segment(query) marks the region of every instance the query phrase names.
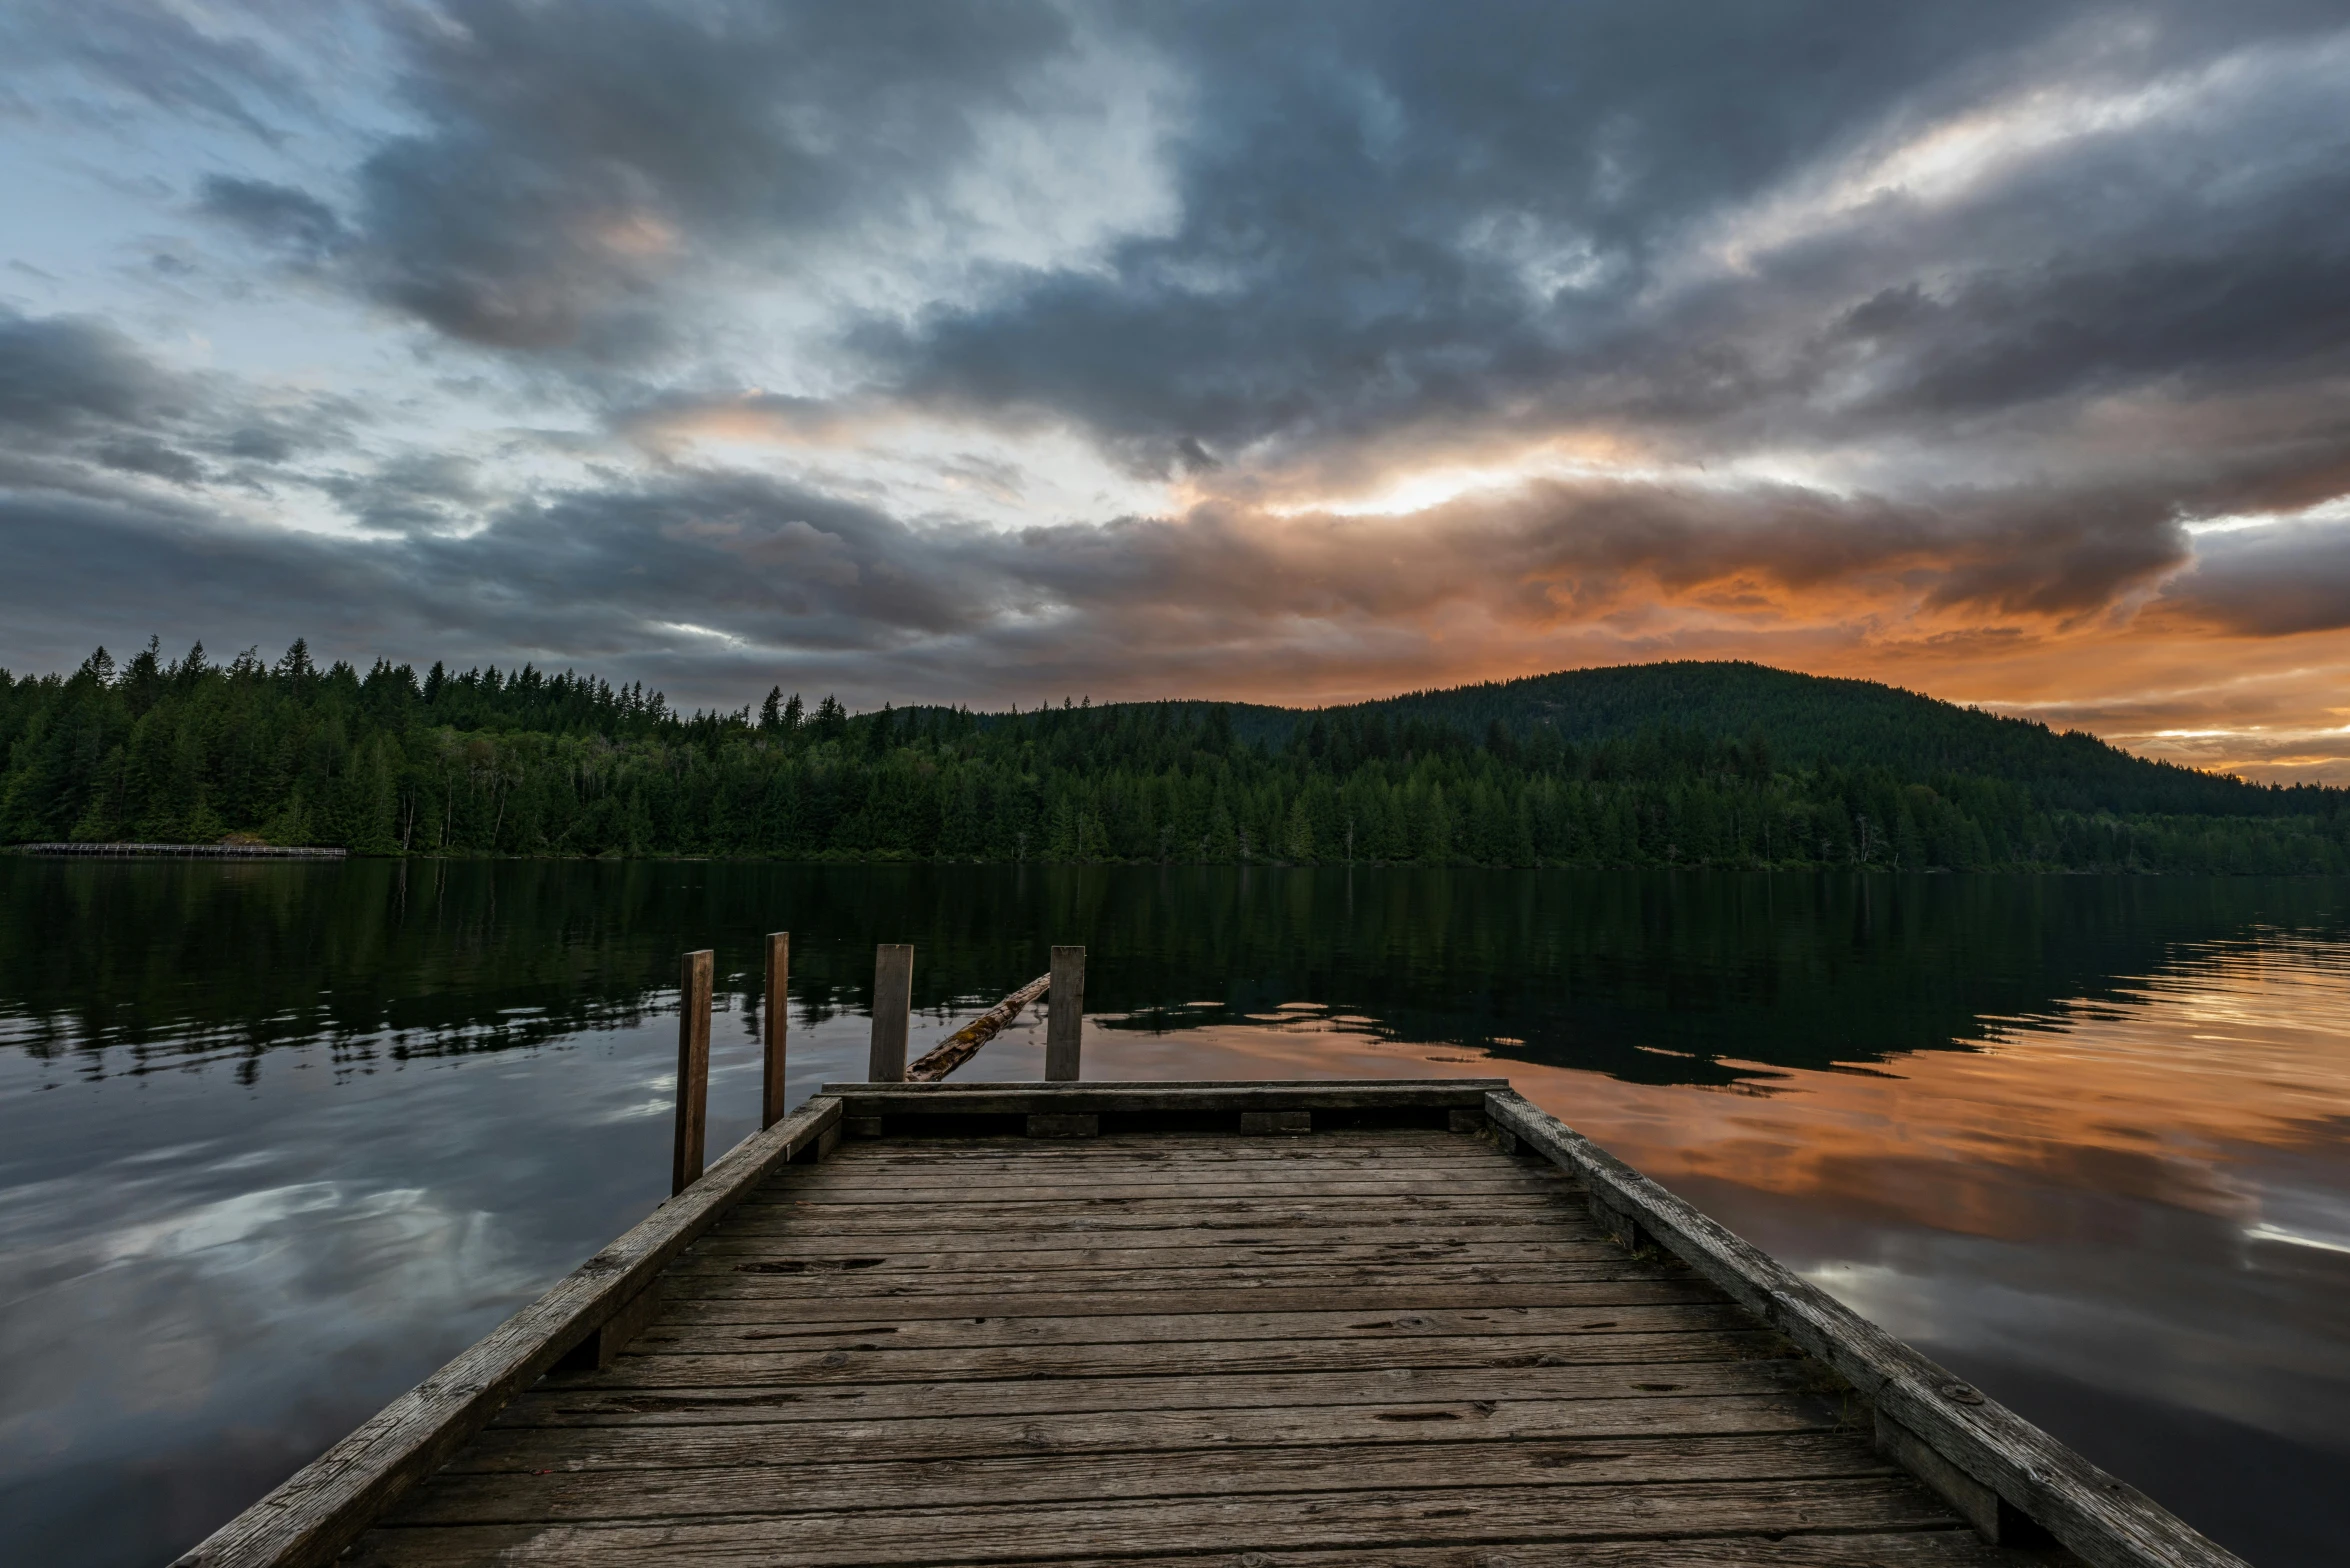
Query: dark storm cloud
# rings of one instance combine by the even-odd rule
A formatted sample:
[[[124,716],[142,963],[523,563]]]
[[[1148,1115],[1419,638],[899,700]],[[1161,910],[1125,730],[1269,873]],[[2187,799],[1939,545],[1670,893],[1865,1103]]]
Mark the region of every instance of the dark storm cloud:
[[[1884,288],[1843,314],[1821,338],[1801,374],[1822,379],[1850,367],[1853,348],[1874,361],[1880,384],[1860,412],[1879,421],[1971,417],[2159,384],[2169,396],[2218,397],[2350,372],[2350,293],[2341,283],[2350,262],[2350,164],[2329,164],[2247,200],[2214,198],[2141,166],[2145,148],[2128,156],[2069,162],[2062,182],[2050,178],[1970,204],[1923,228],[1921,248],[1942,258],[1944,279],[1969,252],[1968,230],[1985,222],[2008,230],[2036,220],[2045,257],[2024,249],[2021,239],[1929,293],[1915,278]],[[2112,189],[2133,186],[2127,220],[2105,223],[2076,209],[2074,187]]]
[[[668,335],[662,279],[679,265],[725,251],[779,254],[877,213],[920,206],[961,163],[977,113],[1031,108],[1032,66],[1067,49],[1070,27],[1062,8],[1041,2],[980,6],[698,5],[654,8],[608,0],[555,10],[514,0],[463,0],[438,12],[394,13],[408,56],[406,95],[430,129],[389,141],[360,169],[354,276],[371,294],[460,339],[509,349],[610,354],[656,345]]]
[[[206,480],[249,482],[292,457],[345,443],[361,416],[349,400],[326,393],[261,401],[233,378],[167,370],[125,335],[104,322],[77,317],[29,317],[0,306],[0,486],[105,497],[120,489],[111,476],[142,476],[188,487]]]
[[[1921,85],[2009,48],[2040,25],[2029,8],[1976,7],[1965,20],[1929,8],[1761,7],[1708,10],[1363,5],[1345,11],[1252,7],[1163,13],[1153,40],[1185,64],[1201,88],[1197,120],[1181,147],[1182,226],[1174,235],[1131,242],[1113,274],[1047,278],[992,311],[941,311],[911,327],[877,326],[869,344],[898,361],[911,389],[984,407],[1009,400],[1076,410],[1121,436],[1225,445],[1278,432],[1350,430],[1431,409],[1469,411],[1550,381],[1581,354],[1604,347],[1679,221],[1767,183]],[[1529,263],[1561,270],[1555,295],[1527,277]]]
[[[22,432],[59,432],[93,424],[118,425],[175,414],[186,401],[175,381],[146,360],[126,337],[102,322],[76,318],[30,318],[0,309],[0,423]]]
[[[2283,524],[2208,537],[2201,541],[2196,565],[2167,585],[2157,608],[2237,634],[2266,637],[2350,627],[2350,527],[2338,519],[2332,523]]]
[[[1017,574],[1111,626],[1158,613],[1239,621],[1300,617],[1409,625],[1461,604],[1488,618],[1542,626],[1593,616],[1632,600],[1687,596],[1720,584],[1791,602],[1840,591],[1881,592],[1895,584],[1932,606],[2062,617],[2092,610],[2134,585],[2153,581],[2185,560],[2184,541],[2148,504],[2082,506],[2079,498],[2031,490],[1922,497],[1833,499],[1788,486],[1706,491],[1664,484],[1538,483],[1507,499],[1479,498],[1399,518],[1270,517],[1236,508],[1207,507],[1187,517],[1025,532]]]
[[[987,420],[1073,420],[1136,473],[1210,475],[1247,494],[1225,455],[1250,447],[1339,478],[1404,444],[1569,424],[1612,429],[1659,453],[1716,459],[1749,446],[1826,446],[2049,426],[2094,400],[2148,390],[2209,401],[2342,375],[2350,348],[2350,143],[2337,105],[2308,85],[2088,135],[1938,203],[1888,191],[1709,279],[1675,276],[1707,232],[1765,194],[2018,94],[2189,91],[2214,59],[2266,45],[2288,66],[2295,42],[2342,21],[2329,6],[1775,6],[1689,12],[1669,7],[1007,8],[539,7],[485,0],[405,25],[406,96],[430,128],[388,143],[361,168],[349,224],[303,193],[224,180],[209,193],[216,211],[313,254],[341,244],[350,281],[454,337],[577,364],[650,396],[715,261],[788,255],[925,203],[969,158],[975,116],[1020,110],[1044,63],[1068,58],[1077,24],[1180,75],[1189,110],[1163,148],[1180,209],[1171,231],[1127,236],[1101,265],[1001,276],[979,297],[835,322],[878,379],[866,392]],[[2207,420],[2203,445],[2165,450],[2179,508],[2228,509],[2227,476],[2270,470]],[[2131,495],[2146,555],[2167,552],[2171,516]]]
[[[1658,302],[1649,296],[1693,225],[1887,129],[1916,128],[2001,84],[2061,80],[2069,56],[2092,88],[2191,64],[2206,51],[2340,23],[2339,12],[2246,9],[2217,27],[2187,8],[1894,7],[1592,8],[1363,8],[1332,17],[1297,8],[1179,16],[1158,37],[1202,83],[1198,123],[1183,147],[1181,230],[1125,246],[1115,271],[1051,277],[990,310],[941,310],[912,325],[876,325],[867,346],[897,363],[909,391],[981,408],[1026,401],[1072,412],[1123,438],[1224,445],[1269,437],[1359,436],[1397,419],[1500,413],[1529,398],[1547,415],[1709,425],[1764,398],[1789,418],[1844,364],[1831,356],[1784,358],[1783,336],[1835,320],[1852,300],[1916,287],[1921,273],[1959,298],[1871,323],[1883,354],[1929,361],[1909,387],[1911,404],[2043,396],[2088,378],[2158,375],[2280,347],[2314,294],[2335,318],[2313,324],[2338,348],[2339,289],[2323,288],[2349,230],[2338,162],[2316,161],[2284,184],[2202,178],[2232,159],[2274,159],[2314,127],[2263,124],[2147,168],[2142,146],[2080,152],[2025,182],[1935,214],[1889,197],[1866,225],[1766,258],[1750,273]],[[2319,101],[2317,132],[2338,151],[2341,116]]]
[[[183,629],[191,600],[204,605],[204,635],[216,644],[279,646],[301,635],[321,650],[365,661],[380,651],[415,659],[578,661],[673,678],[718,701],[778,662],[774,647],[730,652],[726,639],[679,631],[680,624],[788,634],[793,665],[816,676],[922,638],[952,638],[982,621],[956,571],[909,530],[876,512],[768,485],[715,479],[632,494],[591,493],[505,509],[475,535],[417,531],[367,538],[337,538],[228,524],[204,507],[114,496],[0,493],[0,620],[10,627],[12,652],[39,668],[71,668],[94,641],[140,642],[148,629]],[[1008,590],[998,571],[979,582],[982,598]]]
[[[1083,688],[1227,690],[1307,671],[1543,658],[1564,627],[1607,626],[1625,649],[1672,651],[1663,615],[1998,640],[2123,621],[2263,638],[2350,626],[2339,523],[2190,535],[2194,518],[2318,507],[2350,491],[2350,24],[2339,4],[1535,5],[632,4],[457,0],[371,11],[398,97],[354,156],[182,179],[173,197],[304,293],[402,322],[438,367],[483,372],[577,445],[557,463],[359,440],[350,402],[267,398],[226,376],[165,372],[103,322],[0,315],[0,476],[10,485],[0,603],[26,625],[65,625],[58,594],[100,556],[122,565],[119,606],[176,626],[196,600],[263,641],[340,626],[349,652],[592,662],[731,703],[779,668],[875,700]],[[53,8],[33,23],[50,53],[214,126],[287,110],[312,80],[216,28],[172,59],[175,22],[142,30]],[[892,493],[886,451],[1014,508],[1027,477],[987,439],[1074,432],[1129,473],[1168,480],[1167,516],[1089,514],[1001,533]],[[268,535],[172,499],[208,483],[320,502],[370,537]],[[1396,515],[1335,515],[1388,480],[1452,466],[1501,476]],[[800,479],[707,469],[709,433]],[[1070,156],[1131,132],[1118,157],[1077,178]],[[1512,463],[1550,441],[1572,461]]]
[[[1253,679],[1269,656],[1336,667],[1373,650],[1407,665],[1465,624],[1538,633],[1656,600],[1786,602],[1901,585],[1941,603],[2075,613],[2177,565],[2180,541],[2128,518],[2087,516],[2059,495],[1954,495],[1923,506],[1871,499],[1836,504],[1800,490],[1727,493],[1607,484],[1542,486],[1504,503],[1456,503],[1437,518],[1276,517],[1220,506],[1172,518],[998,532],[910,526],[877,509],[736,474],[684,474],[622,489],[581,490],[501,509],[470,535],[424,529],[354,541],[205,528],[192,513],[80,502],[0,511],[0,609],[27,630],[87,622],[56,599],[104,559],[117,641],[152,623],[176,625],[189,595],[212,607],[215,640],[267,641],[301,635],[346,656],[530,658],[655,673],[683,696],[730,705],[771,677],[836,687],[857,698],[987,699],[1006,691],[1130,692],[1172,673],[1211,684]]]
[[[1194,473],[1252,442],[1337,463],[1403,425],[1613,423],[1668,448],[1719,451],[1755,439],[1833,442],[2172,380],[2213,396],[2272,375],[2339,368],[2350,334],[2339,280],[2350,248],[2350,151],[2335,93],[2286,92],[2078,142],[1957,200],[1922,204],[1894,192],[1709,283],[1668,276],[1707,224],[1817,167],[2035,90],[2128,95],[2254,45],[2283,50],[2343,19],[2326,5],[1570,7],[1388,4],[1345,7],[544,6],[462,0],[435,10],[388,12],[419,132],[389,139],[356,172],[348,217],[295,188],[219,177],[205,187],[206,209],[307,257],[341,249],[348,283],[454,337],[655,385],[723,264],[789,270],[799,254],[937,205],[989,112],[1036,115],[1048,65],[1071,61],[1081,30],[1180,77],[1188,109],[1163,148],[1180,213],[1170,232],[1127,236],[1105,264],[1000,275],[979,296],[835,321],[890,394],[988,419],[1030,413],[1078,421],[1138,472]]]
[[[481,484],[479,464],[470,459],[439,452],[410,452],[397,455],[359,472],[339,471],[319,477],[317,487],[336,502],[348,517],[366,528],[394,533],[422,533],[469,529],[481,512],[496,503],[496,496]]]
[[[127,338],[102,322],[76,318],[27,318],[0,308],[0,487],[103,494],[117,489],[116,475],[137,474],[187,485],[203,477],[203,463],[168,436],[186,436],[201,404],[187,380],[156,367]]]

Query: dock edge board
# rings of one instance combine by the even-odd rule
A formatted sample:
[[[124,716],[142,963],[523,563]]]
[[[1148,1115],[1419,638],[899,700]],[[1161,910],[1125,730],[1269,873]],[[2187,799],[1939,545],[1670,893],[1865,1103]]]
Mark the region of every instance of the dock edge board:
[[[1489,1094],[1510,1088],[1507,1079],[1278,1081],[1274,1082],[1006,1083],[852,1083],[823,1085],[818,1093],[840,1100],[849,1119],[1123,1114],[1143,1117],[1327,1111],[1482,1111]]]
[[[1488,1092],[1485,1109],[1492,1126],[1581,1180],[1602,1223],[1635,1247],[1649,1243],[1675,1257],[1841,1377],[1874,1408],[1878,1449],[1944,1497],[1991,1541],[2027,1546],[2042,1531],[2094,1568],[2249,1568],[2248,1564],[2136,1490],[1820,1290],[1666,1189],[1506,1087]]]
[[[778,1167],[806,1153],[820,1153],[837,1139],[843,1109],[837,1098],[818,1095],[771,1127],[746,1137],[694,1183],[481,1339],[179,1558],[170,1568],[299,1568],[329,1563],[412,1485],[433,1473],[512,1400],[637,1303],[665,1266]]]

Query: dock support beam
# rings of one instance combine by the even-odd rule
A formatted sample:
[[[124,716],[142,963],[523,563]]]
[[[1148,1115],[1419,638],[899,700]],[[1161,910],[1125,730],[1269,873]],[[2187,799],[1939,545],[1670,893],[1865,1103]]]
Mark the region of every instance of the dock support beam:
[[[713,979],[713,951],[699,950],[682,955],[676,1118],[673,1148],[673,1198],[699,1179],[704,1172],[708,1066]]]
[[[762,1103],[761,1128],[773,1127],[786,1113],[786,1057],[789,932],[768,933],[765,946]]]
[[[1071,1082],[1080,1080],[1086,949],[1081,946],[1054,946],[1051,951],[1045,1069],[1046,1081]]]
[[[905,1081],[910,1014],[910,997],[914,950],[911,945],[884,945],[877,946],[868,1081],[896,1083]]]

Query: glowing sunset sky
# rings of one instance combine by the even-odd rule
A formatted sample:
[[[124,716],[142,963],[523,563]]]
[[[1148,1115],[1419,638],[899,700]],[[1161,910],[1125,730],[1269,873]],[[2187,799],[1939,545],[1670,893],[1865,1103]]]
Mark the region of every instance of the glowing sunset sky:
[[[2267,777],[2350,774],[2350,14],[2331,4],[1037,5],[12,0],[0,27],[0,665],[69,669],[95,644],[278,648],[298,634],[330,656],[577,666],[731,708],[781,685],[853,703],[1199,696],[1314,702],[1593,663],[1722,656],[1881,679]]]

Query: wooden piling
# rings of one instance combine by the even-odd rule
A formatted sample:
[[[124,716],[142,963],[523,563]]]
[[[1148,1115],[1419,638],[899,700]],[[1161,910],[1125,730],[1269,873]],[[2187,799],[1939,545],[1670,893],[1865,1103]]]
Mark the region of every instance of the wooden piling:
[[[910,1018],[910,997],[914,950],[911,944],[877,946],[868,1080],[895,1084],[905,1079]]]
[[[672,1196],[682,1192],[700,1178],[704,1170],[710,1018],[713,984],[713,954],[710,949],[684,953],[681,963],[679,1040]]]
[[[786,1056],[789,932],[776,932],[767,934],[765,956],[763,1034],[762,1129],[772,1127],[786,1115]]]
[[[1051,951],[1045,1070],[1046,1081],[1076,1081],[1080,1078],[1085,959],[1084,946],[1054,946]]]

